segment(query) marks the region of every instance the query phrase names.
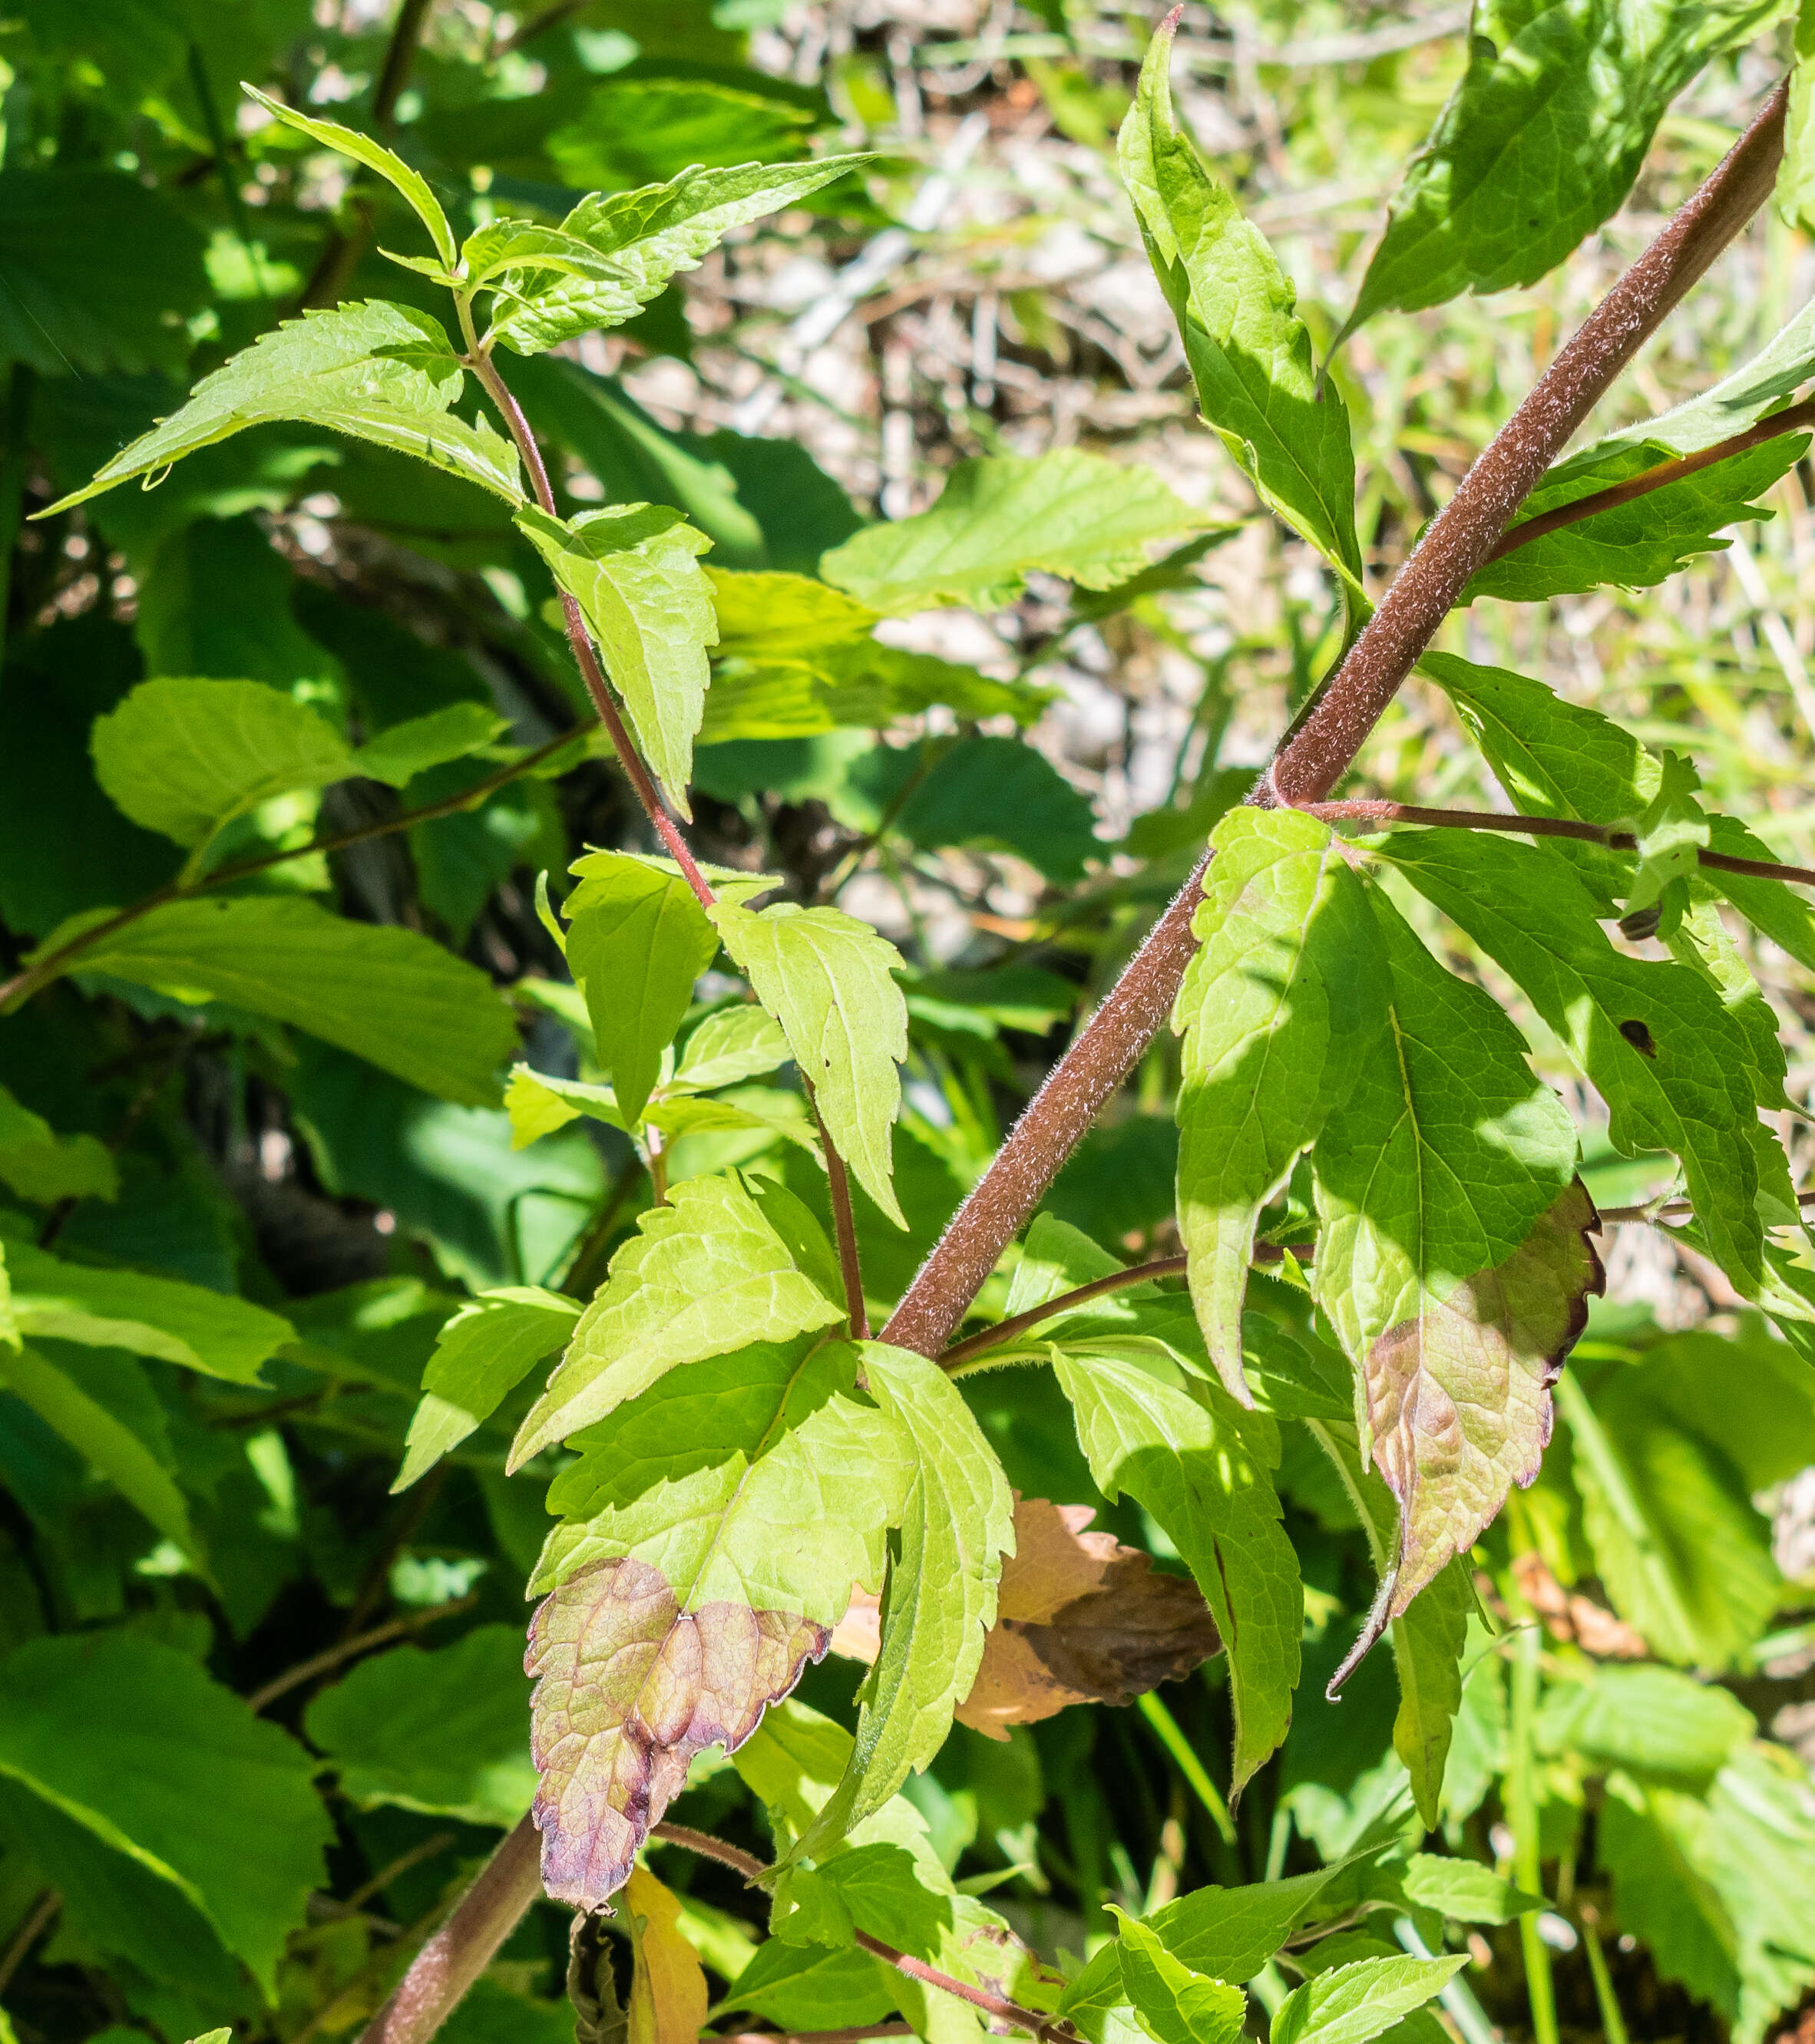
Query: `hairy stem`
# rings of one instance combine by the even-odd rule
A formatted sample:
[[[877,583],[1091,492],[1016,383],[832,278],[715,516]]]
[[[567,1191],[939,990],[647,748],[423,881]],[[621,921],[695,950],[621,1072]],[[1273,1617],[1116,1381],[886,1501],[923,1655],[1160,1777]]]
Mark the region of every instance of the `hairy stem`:
[[[417,1954],[391,1995],[362,2034],[359,2044],[427,2044],[543,1891],[540,1865],[540,1836],[531,1815],[526,1814],[502,1842],[446,1921]]]
[[[1327,687],[1282,746],[1267,777],[1274,799],[1315,802],[1329,793],[1510,518],[1567,439],[1641,345],[1769,194],[1782,152],[1786,88],[1781,84],[1732,151],[1609,294],[1461,482]],[[1165,1021],[1196,943],[1191,929],[1206,853],[1088,1025],[1052,1071],[931,1254],[883,1334],[886,1341],[933,1356],[944,1347],[1006,1245],[1025,1224],[1075,1145]]]
[[[1267,781],[1275,799],[1293,806],[1324,799],[1335,786],[1474,573],[1485,563],[1513,515],[1633,355],[1769,195],[1782,156],[1787,83],[1781,83],[1727,156],[1595,309],[1471,469],[1414,551],[1331,681],[1275,756]]]
[[[1489,552],[1486,562],[1492,563],[1550,533],[1637,499],[1786,433],[1815,427],[1815,399],[1809,399],[1767,417],[1746,431],[1692,455],[1664,462],[1625,481],[1567,503],[1506,529]]]
[[[479,1601],[479,1593],[475,1592],[388,1622],[374,1628],[351,1635],[284,1671],[246,1697],[247,1708],[257,1714],[294,1688],[368,1650],[468,1609]]]
[[[1298,805],[1307,813],[1329,821],[1352,820],[1447,828],[1564,838],[1598,843],[1616,850],[1634,850],[1637,841],[1632,833],[1573,819],[1421,807],[1386,800],[1359,799]],[[1711,870],[1815,886],[1815,869],[1750,859],[1697,848],[1698,864]]]
[[[659,790],[626,729],[601,667],[576,601],[563,590],[559,595],[570,646],[600,719],[605,725],[621,766],[650,821],[702,906],[710,906],[716,898],[662,800]],[[538,505],[551,518],[558,515],[548,472],[529,421],[475,333],[469,304],[460,299],[457,304],[469,351],[465,359],[503,420],[528,472]]]
[[[0,1012],[39,990],[67,970],[71,962],[103,939],[169,901],[199,894],[312,855],[328,855],[477,806],[498,789],[523,776],[586,735],[590,726],[558,735],[467,790],[434,802],[338,833],[314,839],[307,843],[216,869],[183,883],[171,883],[149,893],[104,921],[76,936],[0,985]]]

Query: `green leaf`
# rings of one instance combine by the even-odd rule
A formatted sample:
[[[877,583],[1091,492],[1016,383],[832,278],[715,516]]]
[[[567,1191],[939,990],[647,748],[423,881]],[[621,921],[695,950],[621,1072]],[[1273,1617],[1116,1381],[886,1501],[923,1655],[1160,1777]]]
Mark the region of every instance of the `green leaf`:
[[[1383,1558],[1382,1600],[1357,1654],[1459,1554],[1465,1555],[1504,1502],[1510,1485],[1533,1480],[1552,1425],[1548,1386],[1586,1322],[1587,1297],[1602,1290],[1603,1271],[1586,1235],[1596,1220],[1587,1193],[1575,1180],[1578,1138],[1568,1110],[1530,1071],[1518,1032],[1491,997],[1442,968],[1381,892],[1371,902],[1391,981],[1386,1024],[1318,1139],[1313,1158],[1320,1227],[1313,1282],[1319,1306],[1357,1371],[1369,1434],[1367,1452],[1399,1501],[1400,1526]],[[1419,1799],[1434,1825],[1441,1760]]]
[[[1306,1875],[1232,1888],[1207,1885],[1151,1912],[1142,1923],[1173,1957],[1193,1971],[1214,1979],[1246,1981],[1258,1973],[1309,1913],[1337,1869],[1328,1867]],[[1094,2039],[1103,2036],[1103,2018],[1124,2000],[1119,1950],[1112,1943],[1097,1951],[1061,1998],[1060,2012]]]
[[[1578,1754],[1592,1764],[1667,1781],[1710,1781],[1737,1746],[1752,1738],[1755,1728],[1752,1714],[1729,1691],[1659,1666],[1592,1666],[1579,1671],[1586,1680],[1553,1683],[1547,1688],[1534,1733],[1540,1751],[1552,1755]]]
[[[512,1150],[521,1150],[583,1116],[625,1132],[633,1127],[619,1108],[613,1087],[535,1073],[527,1064],[514,1065],[505,1090],[505,1105],[510,1119]]]
[[[1073,886],[1084,878],[1087,863],[1102,858],[1108,847],[1096,839],[1093,805],[1034,746],[1012,738],[979,735],[967,738],[940,754],[906,797],[888,827],[912,843],[930,848],[959,846],[1006,851],[1025,859],[1057,886]]]
[[[1130,1358],[1081,1339],[1053,1354],[1056,1375],[1075,1414],[1079,1439],[1098,1487],[1112,1502],[1125,1491],[1139,1500],[1166,1532],[1209,1601],[1228,1653],[1234,1719],[1233,1788],[1237,1793],[1286,1735],[1299,1671],[1303,1600],[1297,1557],[1280,1524],[1280,1505],[1248,1427],[1267,1428],[1268,1421],[1248,1422],[1221,1386],[1206,1383],[1187,1391],[1159,1359]]]
[[[867,528],[822,557],[824,578],[878,612],[896,615],[948,604],[990,611],[1014,601],[1030,571],[1045,571],[1089,589],[1106,589],[1146,567],[1149,545],[1198,529],[1206,521],[1183,503],[1150,468],[1122,465],[1071,448],[1032,458],[1004,455],[956,463],[936,505],[917,516]]]
[[[279,793],[328,785],[355,771],[352,751],[336,729],[313,709],[260,682],[160,677],[138,685],[111,713],[95,720],[90,741],[98,781],[116,805],[132,821],[191,847],[206,844],[227,821]]]
[[[1226,186],[1209,173],[1174,117],[1169,80],[1174,31],[1163,26],[1150,43],[1136,94],[1118,136],[1118,163],[1154,271],[1178,322],[1202,414],[1268,508],[1322,552],[1358,594],[1363,566],[1355,525],[1355,470],[1347,409],[1332,384],[1318,390],[1309,332],[1294,311],[1295,289],[1263,235],[1244,218]]]
[[[399,157],[366,135],[336,123],[306,115],[247,84],[240,89],[275,119],[325,147],[350,157],[376,172],[394,186],[415,211],[427,231],[444,268],[452,270],[456,259],[455,239],[444,211],[425,179]]]
[[[466,756],[492,743],[507,727],[507,721],[487,704],[464,701],[392,725],[355,750],[350,771],[399,789],[432,768]]]
[[[22,1105],[8,1088],[0,1085],[0,1178],[21,1198],[42,1205],[90,1197],[113,1201],[119,1192],[119,1172],[110,1152],[98,1137],[86,1133],[59,1136],[42,1117]]]
[[[144,1441],[40,1353],[13,1339],[10,1347],[0,1339],[0,1381],[83,1458],[91,1470],[116,1488],[165,1539],[173,1543],[202,1573],[206,1568],[204,1550],[190,1522],[187,1503],[177,1484]]]
[[[806,909],[783,902],[758,913],[722,901],[708,912],[731,957],[751,983],[762,1005],[779,1022],[833,1145],[872,1201],[898,1227],[906,1226],[892,1185],[890,1132],[901,1101],[898,1065],[908,1054],[904,997],[891,974],[902,965],[898,951],[868,925],[832,907]]]
[[[663,184],[583,198],[559,225],[561,235],[589,252],[584,266],[570,248],[571,270],[555,267],[535,256],[494,276],[490,286],[498,294],[490,337],[522,355],[533,355],[594,328],[620,325],[656,296],[674,275],[693,269],[731,229],[788,206],[875,159],[858,153],[774,167],[751,163],[720,170],[692,167]]]
[[[8,283],[0,298],[0,359],[22,362],[48,378],[158,371],[181,374],[191,348],[186,322],[210,302],[203,239],[191,221],[135,175],[68,163],[67,154],[55,168],[10,164],[0,175],[0,270]]]
[[[210,1679],[196,1660],[138,1631],[113,1630],[35,1639],[0,1662],[0,1772],[190,1896],[272,1999],[277,1965],[287,1934],[303,1924],[308,1896],[325,1884],[324,1850],[333,1828],[311,1782],[316,1763],[286,1733],[256,1719],[244,1701]]]
[[[566,945],[569,968],[585,993],[600,1066],[610,1075],[617,1102],[629,1126],[637,1123],[659,1074],[663,1055],[687,1012],[696,979],[712,964],[719,936],[686,882],[663,866],[632,854],[604,851],[587,854],[570,869],[581,881],[563,907],[571,922]]]
[[[1774,516],[1756,503],[1794,463],[1809,444],[1808,436],[1790,432],[1624,504],[1525,543],[1476,573],[1457,601],[1463,606],[1486,596],[1514,601],[1540,601],[1558,594],[1584,593],[1606,583],[1636,589],[1663,582],[1697,555],[1724,550],[1728,543],[1714,536],[1727,525]],[[1521,507],[1520,521],[1508,530],[1515,536],[1520,524],[1629,478],[1672,458],[1669,448],[1655,445],[1620,449],[1596,470],[1571,464],[1567,481],[1540,484]]]
[[[1241,1370],[1241,1312],[1258,1215],[1349,1090],[1383,1021],[1388,980],[1367,896],[1329,828],[1294,811],[1235,809],[1217,828],[1193,929],[1202,945],[1191,959],[1173,1011],[1172,1028],[1185,1038],[1177,1114],[1180,1134],[1177,1182],[1179,1225],[1189,1255],[1191,1294],[1213,1362],[1233,1397],[1252,1403]]]
[[[691,164],[731,165],[756,159],[767,164],[802,153],[817,129],[830,125],[825,98],[783,79],[748,69],[728,70],[717,76],[615,75],[589,93],[581,116],[549,136],[548,153],[567,181],[577,186],[628,186]]]
[[[290,1321],[239,1297],[166,1278],[70,1262],[18,1241],[6,1244],[15,1318],[24,1333],[102,1347],[123,1348],[243,1385],[259,1384],[260,1367],[280,1347],[297,1339]]]
[[[556,1481],[549,1502],[567,1518],[551,1535],[531,1589],[552,1589],[533,1625],[529,1666],[538,1679],[533,1740],[543,1779],[535,1810],[544,1837],[544,1884],[556,1898],[597,1908],[627,1877],[634,1854],[682,1781],[692,1755],[713,1742],[734,1750],[754,1729],[765,1706],[792,1687],[806,1659],[821,1658],[857,1583],[874,1593],[883,1579],[888,1527],[901,1516],[914,1473],[911,1440],[852,1396],[857,1357],[852,1347],[800,1339],[785,1347],[749,1348],[669,1374],[584,1435],[582,1457]]]
[[[486,425],[467,425],[452,409],[464,385],[464,375],[444,330],[432,317],[404,306],[373,299],[312,312],[269,332],[195,386],[187,403],[106,464],[92,482],[50,508],[60,512],[138,476],[155,474],[179,459],[261,422],[286,419],[319,425],[422,459],[517,504],[521,501],[518,460],[511,444]]]
[[[267,897],[181,899],[163,904],[92,944],[67,969],[105,974],[186,1001],[218,1001],[294,1025],[444,1100],[490,1105],[498,1097],[495,1073],[517,1041],[513,1013],[480,971],[414,932],[338,918],[309,900]]]
[[[1371,262],[1348,328],[1390,306],[1407,312],[1441,303],[1467,289],[1482,294],[1535,283],[1614,211],[1632,187],[1663,110],[1710,58],[1753,36],[1782,11],[1783,0],[1718,0],[1690,9],[1657,0],[1482,0],[1472,18],[1469,67],[1392,202],[1386,231]]]
[[[749,1002],[724,1009],[706,1017],[686,1038],[668,1091],[707,1090],[768,1074],[790,1059],[792,1054],[778,1023],[759,1005]]]
[[[1444,1816],[1444,1781],[1463,1691],[1461,1660],[1466,1647],[1468,1617],[1474,1604],[1467,1548],[1457,1551],[1406,1610],[1387,1616],[1400,1535],[1398,1505],[1379,1473],[1364,1469],[1351,1427],[1313,1420],[1311,1431],[1332,1462],[1363,1527],[1382,1589],[1366,1625],[1328,1687],[1332,1699],[1384,1628],[1388,1629],[1400,1690],[1400,1705],[1393,1727],[1394,1746],[1411,1780],[1416,1807],[1427,1830],[1436,1829]]]
[[[422,1377],[423,1398],[410,1421],[404,1462],[391,1488],[394,1493],[409,1487],[491,1415],[532,1366],[566,1343],[583,1309],[579,1302],[537,1287],[507,1287],[479,1294],[443,1326]]]
[[[638,743],[682,816],[691,818],[686,799],[694,739],[701,724],[709,676],[706,649],[717,641],[711,588],[697,559],[712,544],[671,509],[633,504],[578,514],[570,523],[552,518],[531,505],[520,514],[517,524],[543,556],[560,588],[577,602],[610,679],[624,701]]]
[[[858,1346],[865,1383],[909,1453],[909,1481],[883,1608],[880,1650],[864,1690],[853,1754],[838,1788],[789,1857],[824,1854],[828,1847],[884,1805],[913,1772],[924,1770],[947,1739],[956,1708],[969,1693],[982,1658],[986,1634],[995,1620],[1004,1554],[1013,1550],[1013,1496],[996,1456],[954,1382],[935,1363],[914,1353],[871,1341]]]
[[[564,1358],[525,1421],[511,1453],[513,1470],[545,1447],[579,1431],[644,1392],[669,1370],[756,1342],[777,1342],[836,1321],[840,1312],[802,1272],[794,1253],[748,1191],[733,1178],[702,1178],[675,1186],[668,1202],[640,1216],[637,1235],[613,1257],[608,1281],[581,1316]]]
[[[896,2008],[895,1975],[866,1953],[854,1949],[837,1950],[816,1945],[793,1945],[778,1937],[765,1940],[720,2006],[725,2011],[744,2011],[794,2030],[802,2027],[863,2027],[889,2015]]]
[[[1433,1959],[1402,1958],[1364,1959],[1320,1973],[1289,1995],[1274,2015],[1270,2031],[1271,2044],[1366,2044],[1427,2002],[1467,1962],[1466,1954]]]
[[[1160,2044],[1232,2044],[1240,2033],[1247,2011],[1247,1996],[1241,1988],[1193,1971],[1171,1954],[1151,1929],[1118,1910],[1111,1910],[1118,1920],[1119,1934],[1113,1949],[1118,1955],[1124,1991],[1149,2034]]]
[[[521,1633],[515,1624],[477,1627],[454,1645],[429,1653],[411,1645],[369,1658],[310,1702],[303,1722],[307,1739],[338,1770],[340,1792],[362,1809],[383,1804],[476,1824],[510,1827],[519,1821],[536,1791],[536,1774],[530,1758]]]
[[[1777,208],[1786,221],[1809,232],[1815,232],[1815,0],[1802,0],[1797,13],[1794,40],[1794,59],[1786,123],[1784,156],[1774,193]]]
[[[1668,1149],[1683,1160],[1691,1197],[1717,1261],[1743,1293],[1755,1292],[1762,1271],[1762,1234],[1754,1206],[1759,1178],[1753,1133],[1757,1126],[1745,1036],[1712,988],[1684,967],[1637,959],[1616,950],[1598,924],[1596,905],[1567,863],[1545,845],[1528,846],[1483,833],[1435,831],[1397,834],[1377,852],[1471,936],[1515,981],[1609,1105],[1610,1140],[1624,1155]]]
[[[1412,1855],[1401,1875],[1401,1885],[1407,1899],[1419,1908],[1436,1911],[1452,1921],[1502,1925],[1521,1915],[1545,1908],[1544,1897],[1525,1893],[1493,1868],[1466,1858],[1420,1854]]]
[[[1592,1400],[1582,1385],[1567,1377],[1557,1387],[1557,1403],[1573,1436],[1575,1473],[1589,1550],[1616,1612],[1640,1631],[1659,1658],[1682,1666],[1719,1672],[1742,1661],[1764,1631],[1783,1591],[1772,1553],[1769,1524],[1754,1508],[1739,1474],[1720,1452],[1674,1422],[1648,1397],[1640,1370],[1597,1385]]]

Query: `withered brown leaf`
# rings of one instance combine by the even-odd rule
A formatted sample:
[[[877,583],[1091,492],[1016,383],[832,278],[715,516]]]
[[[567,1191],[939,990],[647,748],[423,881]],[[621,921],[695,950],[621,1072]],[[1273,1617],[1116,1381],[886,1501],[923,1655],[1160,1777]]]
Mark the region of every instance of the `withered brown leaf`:
[[[525,1666],[538,1683],[533,1700],[532,1749],[541,1779],[533,1813],[543,1836],[543,1879],[549,1895],[587,1909],[600,1908],[627,1878],[636,1850],[682,1786],[694,1755],[716,1743],[733,1750],[754,1731],[766,1706],[790,1692],[806,1662],[827,1651],[829,1628],[793,1613],[717,1600],[685,1614],[661,1572],[634,1558],[592,1563],[560,1585],[536,1611]]]
[[[957,1720],[992,1738],[1006,1740],[1009,1726],[1043,1720],[1072,1704],[1093,1700],[1121,1705],[1167,1681],[1176,1681],[1221,1649],[1216,1626],[1202,1594],[1190,1578],[1160,1573],[1144,1552],[1121,1545],[1107,1532],[1088,1531],[1094,1508],[1017,1496],[1014,1554],[1004,1562],[997,1621],[986,1636],[982,1661],[969,1695],[956,1712]],[[832,1651],[873,1662],[879,1645],[878,1599],[859,1590],[830,1640]]]

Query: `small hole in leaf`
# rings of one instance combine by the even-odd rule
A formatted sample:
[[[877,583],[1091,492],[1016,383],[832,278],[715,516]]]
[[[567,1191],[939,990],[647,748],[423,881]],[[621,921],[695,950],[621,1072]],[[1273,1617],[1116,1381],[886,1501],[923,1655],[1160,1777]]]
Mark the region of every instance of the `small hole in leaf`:
[[[1644,1022],[1636,1020],[1629,1020],[1619,1024],[1619,1032],[1625,1039],[1645,1057],[1655,1058],[1657,1055],[1656,1047],[1648,1027]]]

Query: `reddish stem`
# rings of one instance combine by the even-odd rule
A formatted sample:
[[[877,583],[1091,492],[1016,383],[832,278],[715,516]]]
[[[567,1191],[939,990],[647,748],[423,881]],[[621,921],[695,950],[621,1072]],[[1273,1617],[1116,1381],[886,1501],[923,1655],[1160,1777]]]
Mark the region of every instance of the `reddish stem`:
[[[398,1984],[363,2033],[359,2044],[426,2044],[491,1960],[533,1903],[543,1895],[540,1865],[540,1836],[531,1815],[526,1815],[502,1842],[448,1919],[412,1961]]]
[[[702,906],[710,906],[716,899],[673,819],[625,727],[601,669],[577,601],[563,590],[559,597],[567,639],[593,703],[607,731],[620,763],[648,818]],[[474,342],[466,359],[505,422],[529,476],[538,506],[550,517],[558,517],[548,474],[529,423],[489,355]]]
[[[1486,561],[1490,563],[1546,535],[1633,501],[1783,435],[1815,425],[1815,399],[1809,399],[1767,417],[1746,431],[1693,454],[1661,463],[1621,482],[1565,504],[1508,528],[1489,551]]]
[[[802,1080],[821,1137],[827,1170],[829,1195],[852,1340],[865,1342],[871,1336],[863,1289],[858,1240],[847,1169],[829,1135],[819,1108],[815,1089],[803,1075]]]
[[[1786,86],[1780,85],[1733,150],[1611,291],[1475,465],[1397,580],[1333,679],[1281,747],[1268,776],[1279,800],[1318,801],[1335,785],[1463,587],[1556,453],[1641,345],[1770,193],[1782,152]],[[883,1331],[883,1339],[933,1356],[945,1346],[1006,1247],[1026,1222],[1082,1135],[1164,1023],[1196,943],[1190,929],[1207,852],[1089,1024],[1054,1070],[936,1245]]]
[[[1770,194],[1782,155],[1788,82],[1781,83],[1727,156],[1596,308],[1469,471],[1402,571],[1334,677],[1275,755],[1267,783],[1278,801],[1298,806],[1324,799],[1349,767],[1372,728],[1508,524],[1579,426],[1650,336]]]
[[[1095,1299],[1138,1285],[1186,1274],[1187,1258],[1179,1255],[1159,1259],[1111,1274],[1056,1297],[1040,1305],[984,1329],[947,1349],[939,1358],[942,1367],[948,1369],[969,1358],[1002,1346],[1030,1328]]]

